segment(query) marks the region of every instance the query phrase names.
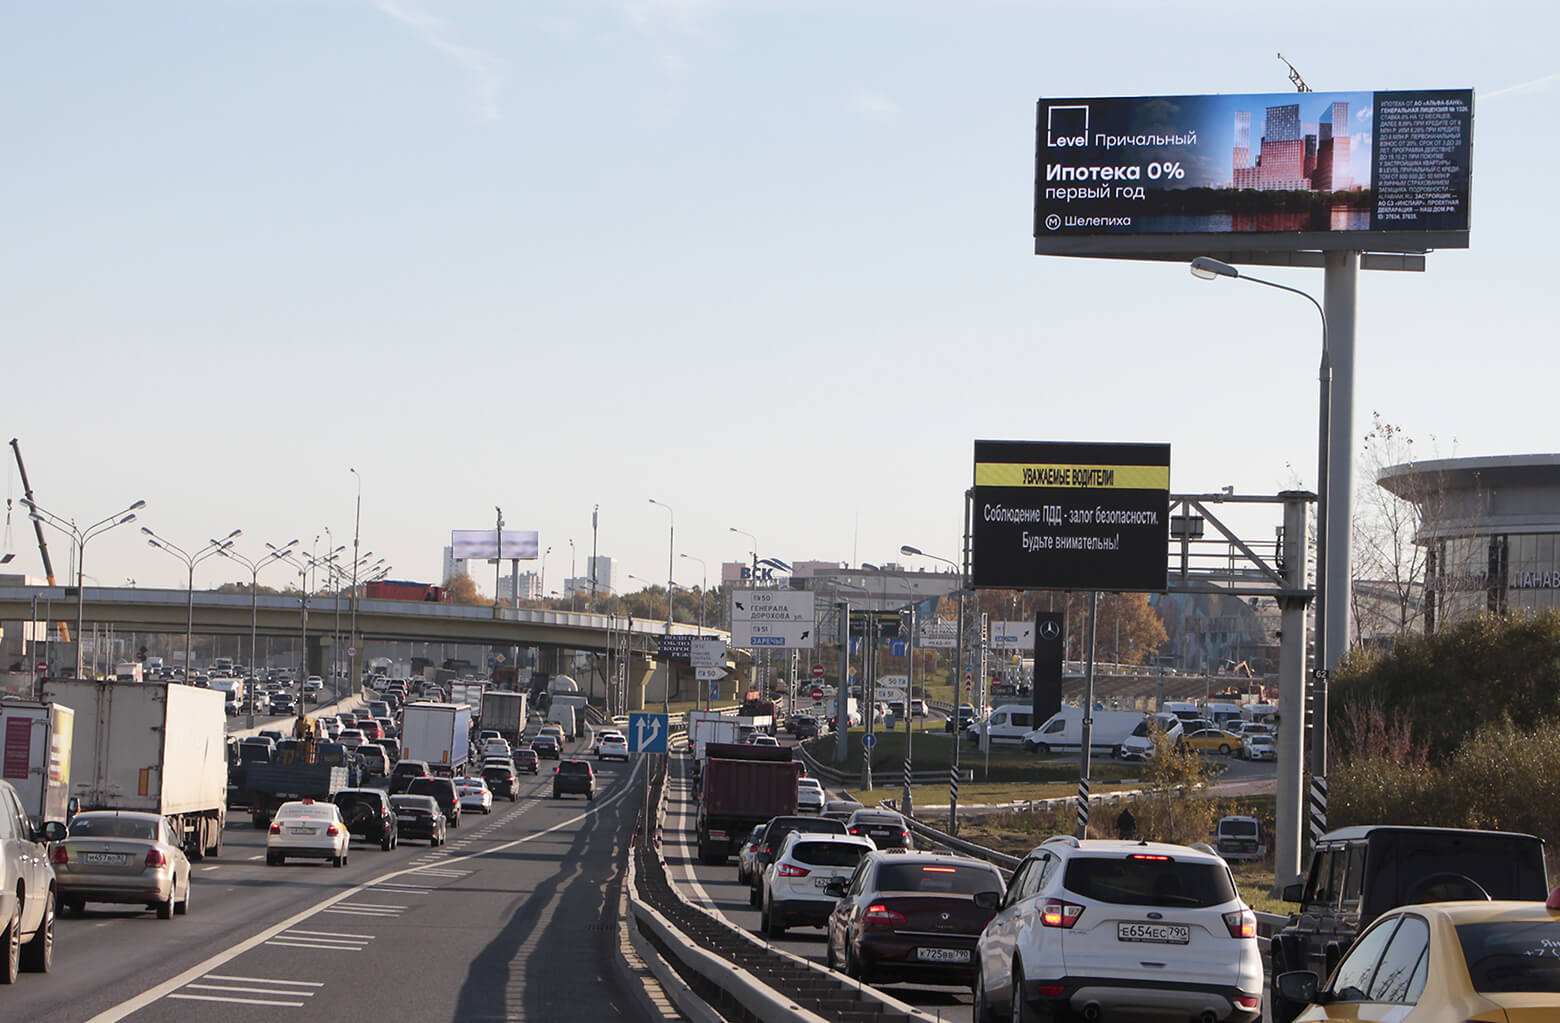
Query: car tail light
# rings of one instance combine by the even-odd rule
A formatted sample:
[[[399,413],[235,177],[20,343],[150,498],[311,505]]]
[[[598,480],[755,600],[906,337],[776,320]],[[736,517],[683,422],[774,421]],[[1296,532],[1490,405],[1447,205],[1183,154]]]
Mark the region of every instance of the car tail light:
[[[1130,854],[1127,858],[1131,860],[1145,861],[1173,862],[1173,858],[1167,855],[1159,854]]]
[[[1223,919],[1231,937],[1239,939],[1255,938],[1257,933],[1257,927],[1254,913],[1248,909],[1243,909],[1223,914]]]
[[[1060,984],[1049,984],[1041,983],[1032,985],[1032,989],[1035,996],[1040,997],[1048,997],[1053,998],[1062,996],[1065,991],[1065,986]]]
[[[152,848],[147,851],[145,859],[145,867],[161,867],[167,865],[167,857],[160,849]]]
[[[858,836],[862,834],[862,829],[859,827],[851,827],[849,830],[849,834]],[[1558,888],[1557,891],[1560,891]]]
[[[57,865],[66,865],[68,862],[68,856],[66,848],[62,845],[56,845],[51,855],[52,862]]]
[[[805,877],[810,873],[808,869],[787,863],[781,863],[778,869],[779,876],[786,877]]]
[[[1235,998],[1236,1007],[1244,1011],[1254,1011],[1258,1009],[1260,1005],[1260,999],[1258,996],[1244,995],[1240,995]]]
[[[883,904],[872,904],[862,916],[862,926],[864,931],[890,931],[907,923],[905,916]]]
[[[326,830],[326,834],[330,836],[334,836],[339,834],[339,829],[337,825],[331,823]]]
[[[1083,906],[1056,899],[1047,899],[1042,906],[1041,919],[1043,926],[1048,927],[1066,929],[1072,928],[1079,918],[1083,910]]]
[[[275,822],[273,821],[270,826],[269,831],[270,834],[281,834],[281,826],[279,822]]]

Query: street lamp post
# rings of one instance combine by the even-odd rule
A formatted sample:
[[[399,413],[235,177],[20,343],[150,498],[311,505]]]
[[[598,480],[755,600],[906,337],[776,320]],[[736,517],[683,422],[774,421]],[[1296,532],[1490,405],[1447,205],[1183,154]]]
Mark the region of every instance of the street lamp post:
[[[46,523],[71,537],[75,550],[77,585],[76,654],[75,675],[78,679],[82,677],[83,661],[82,653],[84,608],[84,576],[83,572],[84,548],[87,541],[120,525],[133,521],[137,517],[134,513],[145,505],[145,500],[138,500],[126,508],[79,531],[72,522],[62,519],[43,509],[29,498],[22,498],[22,504],[29,509],[30,517],[37,523]]]
[[[699,605],[699,628],[702,635],[705,623],[705,601],[707,594],[707,564],[702,558],[683,553],[678,556],[695,561],[701,565],[702,577]]]
[[[357,485],[354,524],[353,553],[354,566],[349,627],[349,647],[352,652],[349,656],[348,669],[354,690],[360,684],[361,672],[358,668],[358,657],[359,643],[356,630],[356,617],[358,605],[357,576],[357,566],[360,560],[358,553],[360,538],[362,483],[361,476],[355,468],[349,467],[349,471],[355,478]]]
[[[191,676],[191,664],[193,621],[193,573],[196,565],[230,547],[242,533],[241,529],[235,529],[220,540],[212,540],[192,554],[188,552],[143,526],[140,531],[147,536],[149,545],[171,554],[185,564],[188,570],[187,599],[187,620],[185,654],[185,682],[189,683]]]
[[[1312,688],[1312,774],[1324,778],[1327,770],[1327,744],[1326,727],[1328,658],[1335,660],[1339,652],[1328,637],[1335,632],[1334,623],[1346,623],[1349,573],[1347,449],[1343,457],[1343,486],[1334,491],[1329,458],[1332,437],[1332,369],[1327,312],[1315,298],[1302,290],[1242,273],[1237,267],[1203,255],[1192,260],[1189,271],[1199,279],[1212,280],[1223,277],[1245,280],[1306,298],[1318,312],[1322,331],[1322,346],[1319,366],[1318,493],[1316,583],[1314,602],[1314,682]],[[1328,598],[1328,591],[1342,589],[1336,604]],[[1344,445],[1350,444],[1346,431],[1337,438]],[[1335,630],[1340,639],[1347,636],[1346,627]]]
[[[953,725],[951,733],[953,738],[949,798],[949,832],[957,835],[958,788],[957,779],[959,765],[960,737],[960,680],[963,674],[965,601],[966,591],[965,580],[960,566],[951,560],[927,553],[911,545],[901,545],[901,554],[908,556],[920,556],[947,564],[959,573],[960,581],[957,637],[953,684]]]
[[[252,574],[251,595],[251,644],[250,671],[252,675],[258,671],[257,642],[257,582],[259,570],[285,557],[299,541],[295,538],[280,548],[273,547],[264,555],[254,560],[238,554],[225,546],[218,546],[218,552],[250,570]],[[254,728],[254,687],[249,685],[246,690],[247,727]]]
[[[593,506],[592,519],[592,553],[590,565],[590,588],[589,613],[595,613],[596,609],[598,546],[599,504]]]
[[[668,603],[665,632],[668,637],[672,634],[675,549],[675,517],[672,507],[651,497],[649,502],[667,511],[669,516],[668,579],[667,591]],[[667,673],[664,695],[664,709],[669,710],[669,693],[673,669],[669,658],[665,669]]]
[[[576,600],[577,588],[577,564],[575,544],[571,537],[568,541],[570,549],[571,563],[569,585],[571,600],[571,612],[577,610]]]
[[[751,543],[751,547],[750,551],[752,563],[752,575],[750,579],[751,585],[757,586],[757,575],[758,561],[757,552],[758,546],[756,537],[752,534],[734,527],[729,527],[729,531],[746,537]]]

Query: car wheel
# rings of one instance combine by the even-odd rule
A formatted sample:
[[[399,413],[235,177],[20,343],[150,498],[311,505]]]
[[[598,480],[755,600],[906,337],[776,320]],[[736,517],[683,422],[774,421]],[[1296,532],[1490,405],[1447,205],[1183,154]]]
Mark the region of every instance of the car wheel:
[[[986,999],[983,976],[983,971],[978,966],[975,974],[972,1004],[972,1017],[973,1023],[996,1023],[996,1019]]]
[[[1043,1023],[1042,1019],[1037,1012],[1020,994],[1023,975],[1021,961],[1015,960],[1012,967],[1012,990],[1010,1006],[1010,1018],[1013,1023]]]
[[[45,903],[44,918],[34,936],[20,951],[19,967],[29,972],[45,973],[49,971],[52,965],[55,913],[55,892],[51,890],[48,894]]]
[[[17,893],[17,909],[0,938],[4,943],[4,961],[0,965],[0,984],[14,984],[20,969],[21,940],[20,942],[22,893],[20,888]]]
[[[394,842],[391,836],[387,835],[380,842],[382,851],[390,851],[394,846]]]
[[[266,866],[278,866],[283,864],[284,858],[276,854],[266,853]]]
[[[171,888],[169,898],[155,904],[156,913],[158,920],[167,920],[172,919],[175,899],[175,891]]]
[[[192,880],[187,879],[184,895],[184,898],[175,903],[174,912],[178,915],[188,915],[189,911],[189,906],[192,884]]]
[[[759,890],[757,885],[750,886],[749,897],[749,906],[757,909],[760,905]]]
[[[1229,756],[1231,752],[1231,747],[1226,744],[1221,744],[1219,748],[1219,753],[1225,756]]]
[[[861,976],[859,961],[855,955],[851,944],[847,937],[843,947],[844,963],[843,971],[849,978],[860,980]]]
[[[79,916],[84,913],[85,903],[80,900],[61,897],[58,900],[58,909],[61,914],[69,915],[73,914]]]
[[[594,791],[586,793],[587,801],[593,801],[595,795]]]

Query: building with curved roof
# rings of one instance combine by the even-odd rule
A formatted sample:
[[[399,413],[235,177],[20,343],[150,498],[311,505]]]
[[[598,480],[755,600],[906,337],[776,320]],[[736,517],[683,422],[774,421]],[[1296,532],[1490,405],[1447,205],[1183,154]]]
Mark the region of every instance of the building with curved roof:
[[[1539,610],[1560,607],[1560,454],[1531,454],[1430,460],[1389,466],[1378,472],[1378,485],[1417,506],[1421,521],[1413,541],[1427,548],[1425,590],[1427,631],[1434,631],[1438,624],[1479,610],[1500,614],[1522,609]]]

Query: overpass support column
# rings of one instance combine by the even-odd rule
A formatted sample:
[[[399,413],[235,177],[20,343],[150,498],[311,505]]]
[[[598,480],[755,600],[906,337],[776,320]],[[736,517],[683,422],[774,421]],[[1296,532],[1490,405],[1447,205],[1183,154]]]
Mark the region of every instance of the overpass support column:
[[[658,673],[657,665],[648,658],[634,658],[629,661],[627,675],[627,702],[629,711],[644,711],[648,700],[659,704]]]
[[[316,675],[323,678],[327,673],[325,669],[327,637],[315,635],[307,638],[305,658],[305,675]]]
[[[554,646],[538,646],[537,651],[537,661],[536,670],[550,675],[560,674],[561,648]]]

